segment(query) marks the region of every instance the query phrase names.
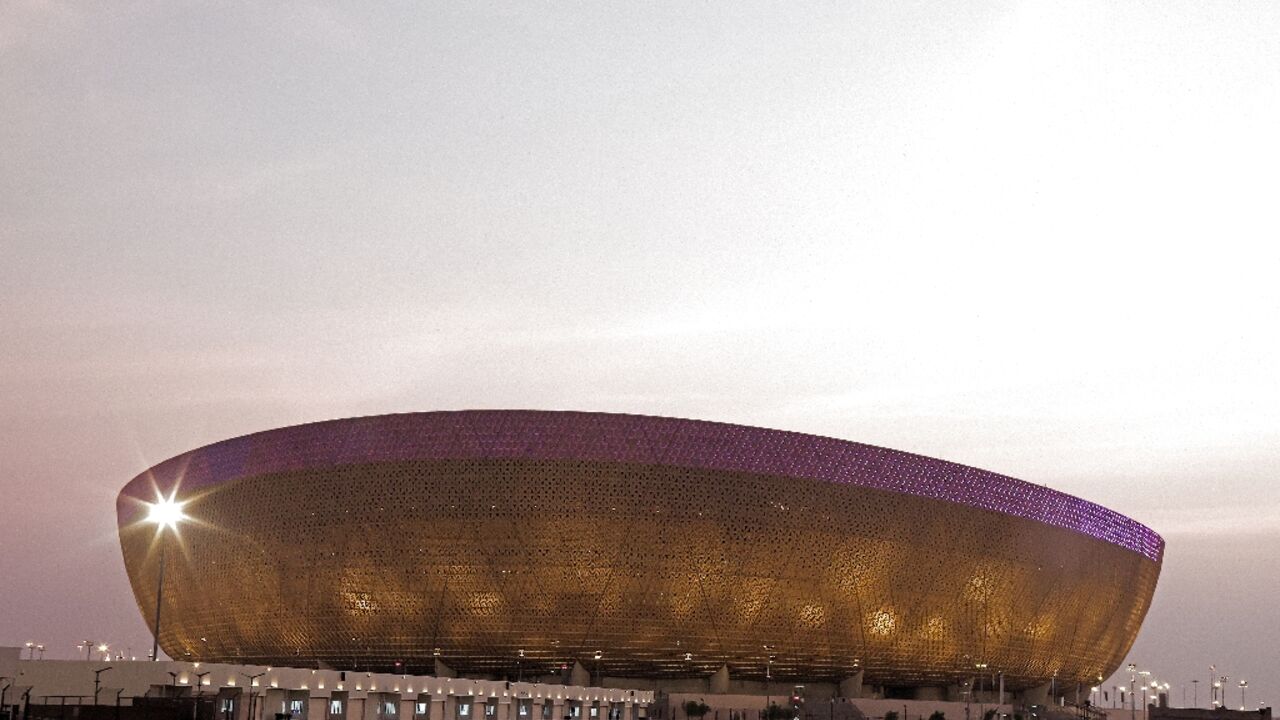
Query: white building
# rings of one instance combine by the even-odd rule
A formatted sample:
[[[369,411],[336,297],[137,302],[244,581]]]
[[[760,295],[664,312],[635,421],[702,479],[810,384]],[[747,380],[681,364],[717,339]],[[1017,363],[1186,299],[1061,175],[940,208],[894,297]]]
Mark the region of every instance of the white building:
[[[19,660],[17,648],[0,648],[0,676],[6,705],[132,705],[134,698],[197,698],[212,705],[216,720],[273,720],[279,714],[295,720],[565,720],[643,720],[654,697],[653,691],[330,670],[187,662]]]

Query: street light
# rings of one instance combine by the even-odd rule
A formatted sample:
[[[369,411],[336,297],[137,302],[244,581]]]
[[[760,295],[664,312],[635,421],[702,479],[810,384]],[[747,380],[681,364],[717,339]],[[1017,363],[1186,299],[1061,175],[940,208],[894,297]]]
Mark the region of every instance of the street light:
[[[1248,682],[1245,680],[1240,680],[1239,685],[1241,692],[1241,710],[1243,711],[1245,708],[1245,691],[1248,686]]]
[[[160,557],[157,583],[153,638],[152,661],[158,661],[158,640],[161,624],[161,614],[167,545],[163,540],[164,531],[169,528],[176,535],[178,531],[178,525],[187,518],[183,510],[185,503],[176,501],[176,487],[167,498],[160,496],[155,504],[150,504],[147,521],[155,525],[158,538],[160,539]]]
[[[1130,662],[1127,667],[1130,674],[1130,683],[1128,687],[1130,690],[1129,701],[1131,712],[1131,720],[1136,720],[1136,691],[1137,687],[1136,682],[1136,664]]]
[[[110,661],[109,649],[110,651],[109,645],[105,643],[102,643],[97,646],[97,651],[103,654],[103,661]]]
[[[242,676],[248,679],[249,703],[247,715],[247,720],[254,720],[254,714],[255,694],[254,690],[257,679],[267,673],[261,672],[253,675],[241,673]]]
[[[100,687],[100,675],[105,672],[111,670],[112,666],[108,666],[94,671],[94,693],[93,697],[95,707],[98,703],[98,699]]]
[[[773,646],[766,644],[762,646],[766,653],[766,718],[768,718],[769,710],[771,703],[771,666],[774,659],[773,650]]]

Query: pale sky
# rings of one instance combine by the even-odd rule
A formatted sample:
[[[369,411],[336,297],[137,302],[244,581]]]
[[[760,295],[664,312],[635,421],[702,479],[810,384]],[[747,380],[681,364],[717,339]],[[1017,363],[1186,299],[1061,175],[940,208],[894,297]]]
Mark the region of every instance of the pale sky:
[[[114,529],[114,493],[145,467],[202,444],[281,425],[371,413],[497,407],[600,410],[684,416],[824,434],[942,457],[1062,489],[1152,525],[1168,541],[1165,570],[1132,659],[1178,689],[1209,669],[1251,681],[1246,701],[1280,701],[1280,557],[1280,216],[1280,5],[1272,2],[886,3],[394,3],[378,9],[296,3],[65,2],[0,0],[0,646],[44,641],[50,657],[71,657],[84,637],[145,653],[150,641],[126,583]]]

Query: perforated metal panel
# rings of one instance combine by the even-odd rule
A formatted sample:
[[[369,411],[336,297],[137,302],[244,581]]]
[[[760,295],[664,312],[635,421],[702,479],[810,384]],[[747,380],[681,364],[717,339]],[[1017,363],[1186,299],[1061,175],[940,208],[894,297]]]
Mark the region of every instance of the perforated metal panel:
[[[1145,527],[1097,506],[1003,476],[885,449],[756,428],[632,416],[495,411],[387,416],[288,428],[215,444],[161,464],[128,484],[119,501],[124,557],[142,613],[151,621],[159,555],[168,552],[161,643],[171,657],[284,665],[316,661],[349,669],[428,668],[437,657],[461,672],[546,673],[576,659],[613,677],[708,675],[726,663],[736,677],[763,677],[770,654],[772,677],[802,680],[840,678],[864,668],[866,682],[900,685],[943,684],[970,677],[977,662],[1003,672],[1012,689],[1047,680],[1088,682],[1115,669],[1133,641],[1154,591],[1163,543]],[[184,527],[182,548],[139,521],[138,503],[176,485],[194,522]]]

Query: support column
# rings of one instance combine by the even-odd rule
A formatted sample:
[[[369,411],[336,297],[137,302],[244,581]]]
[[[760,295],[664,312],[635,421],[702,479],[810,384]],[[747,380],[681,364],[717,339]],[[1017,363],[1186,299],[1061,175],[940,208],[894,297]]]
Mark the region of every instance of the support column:
[[[709,692],[712,694],[729,694],[730,680],[729,668],[727,664],[722,666],[710,677],[709,686]]]
[[[1049,701],[1049,693],[1051,689],[1051,683],[1042,683],[1044,684],[1027,689],[1022,692],[1022,700],[1024,705],[1047,705]]]
[[[856,673],[846,678],[839,683],[839,693],[841,697],[850,698],[861,698],[863,690],[863,681],[864,671],[859,669]]]

